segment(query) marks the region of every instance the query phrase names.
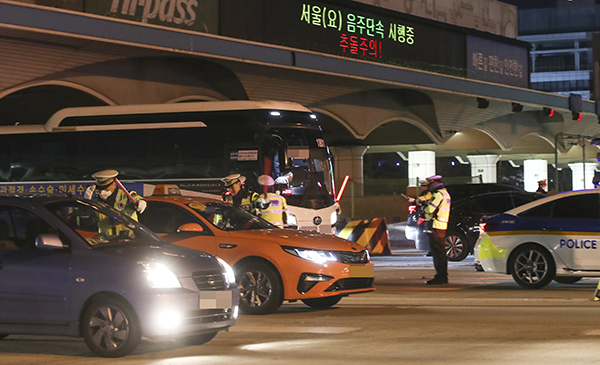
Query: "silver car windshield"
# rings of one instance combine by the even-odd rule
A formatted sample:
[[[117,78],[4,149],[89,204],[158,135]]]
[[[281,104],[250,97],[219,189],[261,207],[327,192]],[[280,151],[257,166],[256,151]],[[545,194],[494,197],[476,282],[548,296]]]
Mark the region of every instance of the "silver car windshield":
[[[110,244],[154,244],[163,242],[160,238],[131,218],[103,204],[94,203],[89,201],[78,200],[76,201],[65,201],[56,203],[52,203],[45,205],[49,210],[58,217],[92,246],[100,246]]]

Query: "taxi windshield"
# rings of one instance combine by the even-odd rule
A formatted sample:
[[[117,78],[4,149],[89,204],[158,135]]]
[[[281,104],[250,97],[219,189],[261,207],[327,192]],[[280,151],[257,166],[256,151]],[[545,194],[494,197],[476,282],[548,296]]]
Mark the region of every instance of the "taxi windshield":
[[[198,202],[192,202],[187,205],[199,214],[218,229],[226,231],[230,231],[251,230],[277,228],[265,220],[250,213],[242,209],[226,203],[218,202],[208,202],[204,203]]]
[[[140,225],[134,220],[127,216],[103,204],[86,201],[79,200],[75,201],[65,201],[57,203],[52,203],[45,205],[49,210],[58,217],[83,238],[92,246],[100,246],[110,244],[154,244],[163,242],[160,238],[146,228]]]

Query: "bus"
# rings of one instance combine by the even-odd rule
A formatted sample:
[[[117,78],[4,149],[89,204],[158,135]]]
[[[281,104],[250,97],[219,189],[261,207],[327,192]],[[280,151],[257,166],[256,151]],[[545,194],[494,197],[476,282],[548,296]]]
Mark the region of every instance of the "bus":
[[[220,179],[235,172],[246,177],[245,186],[261,193],[264,188],[258,184],[258,176],[266,174],[275,179],[282,176],[293,176],[284,192],[289,208],[289,221],[295,228],[333,234],[337,217],[331,157],[316,116],[308,109],[297,103],[270,101],[208,101],[178,103],[66,108],[58,111],[44,124],[0,126],[0,193],[51,192],[59,190],[81,195],[93,181],[91,174],[104,169],[113,169],[119,171],[119,179],[128,187],[148,195],[153,185],[176,184],[181,190],[201,194],[209,194],[218,200],[226,190]]]

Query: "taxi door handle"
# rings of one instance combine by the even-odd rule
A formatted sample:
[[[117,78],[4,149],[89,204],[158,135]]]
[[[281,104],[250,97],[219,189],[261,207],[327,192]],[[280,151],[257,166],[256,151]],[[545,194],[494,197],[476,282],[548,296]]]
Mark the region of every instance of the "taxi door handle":
[[[545,231],[562,231],[562,229],[560,228],[550,227],[546,227],[542,229]]]
[[[226,249],[232,249],[238,246],[235,244],[227,244],[221,243],[223,244],[219,244],[219,248]]]

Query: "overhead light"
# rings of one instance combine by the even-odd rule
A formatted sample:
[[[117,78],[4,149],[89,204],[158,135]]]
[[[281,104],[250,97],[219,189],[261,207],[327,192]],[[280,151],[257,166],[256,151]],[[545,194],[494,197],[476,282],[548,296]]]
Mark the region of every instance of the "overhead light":
[[[517,113],[522,111],[523,109],[523,105],[518,103],[512,102],[512,112],[516,112]]]
[[[555,110],[551,108],[544,107],[543,110],[543,112],[544,116],[548,117],[552,117],[555,113]]]
[[[478,107],[478,108],[483,109],[487,108],[489,105],[489,101],[487,99],[478,97],[477,99]]]

